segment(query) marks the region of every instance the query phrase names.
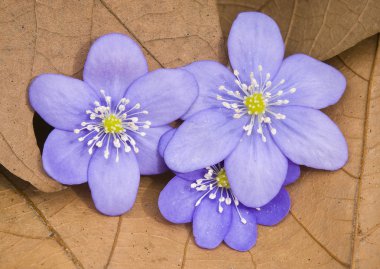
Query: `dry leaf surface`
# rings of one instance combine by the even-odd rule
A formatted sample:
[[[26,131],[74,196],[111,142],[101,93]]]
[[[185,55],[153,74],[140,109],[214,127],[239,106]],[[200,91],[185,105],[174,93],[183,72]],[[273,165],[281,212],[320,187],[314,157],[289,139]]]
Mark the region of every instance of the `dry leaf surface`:
[[[379,144],[379,126],[376,122],[380,84],[380,58],[378,36],[373,36],[329,61],[343,72],[348,82],[347,90],[340,103],[325,110],[338,124],[347,138],[350,154],[349,163],[342,169],[335,172],[327,172],[304,169],[301,179],[289,188],[293,203],[290,215],[277,227],[260,227],[257,245],[250,252],[242,253],[234,251],[223,245],[214,250],[204,250],[197,247],[191,237],[191,225],[173,225],[163,219],[157,208],[157,199],[160,191],[172,175],[166,174],[156,177],[143,177],[136,204],[130,212],[120,217],[108,217],[98,214],[94,208],[87,185],[68,188],[58,193],[43,193],[6,172],[0,179],[0,228],[1,268],[28,267],[49,268],[53,264],[58,268],[127,268],[132,265],[136,268],[347,268],[375,268],[380,262],[379,254],[380,209],[378,199],[380,195],[378,165],[380,158],[377,148]]]
[[[0,2],[0,85],[1,89],[0,110],[0,161],[8,170],[44,191],[54,191],[62,189],[61,185],[49,178],[42,169],[40,152],[37,145],[32,123],[33,113],[28,104],[27,88],[31,79],[41,73],[59,73],[80,78],[83,66],[91,41],[104,34],[111,32],[119,32],[127,34],[137,40],[144,50],[151,70],[161,67],[174,67],[202,59],[212,59],[224,62],[224,46],[218,18],[216,3],[212,1],[163,0],[159,1],[142,0],[116,1],[99,0],[69,1],[38,1],[34,2],[29,0],[15,1],[10,0]]]
[[[307,54],[322,60],[328,59],[355,45],[360,41],[379,32],[380,30],[380,1],[376,0],[321,0],[315,1],[301,0],[217,0],[221,24],[225,38],[227,36],[232,23],[238,13],[245,11],[251,11],[255,10],[263,12],[274,18],[279,25],[286,42],[287,54],[302,53]]]
[[[341,102],[325,111],[339,124],[348,141],[350,158],[346,166],[337,172],[327,172],[304,169],[302,178],[289,188],[293,203],[291,213],[279,226],[269,228],[260,226],[257,246],[249,252],[239,253],[223,245],[210,252],[197,247],[191,237],[191,225],[171,225],[160,216],[157,206],[157,195],[172,175],[168,174],[156,177],[143,177],[134,209],[120,217],[106,217],[95,212],[87,185],[68,188],[58,193],[42,193],[4,170],[0,178],[0,268],[121,268],[153,268],[335,268],[375,268],[380,262],[380,209],[379,166],[380,158],[378,149],[380,132],[376,116],[379,112],[380,58],[378,36],[374,36],[328,61],[344,73],[349,84]],[[162,66],[175,66],[200,58],[222,58],[220,34],[215,34],[218,30],[212,3],[185,1],[176,6],[177,0],[163,6],[151,6],[143,1],[129,2],[107,1],[83,2],[80,11],[74,2],[37,2],[36,7],[28,0],[1,6],[1,21],[6,28],[0,28],[1,59],[5,64],[0,65],[2,89],[8,99],[1,98],[1,121],[8,124],[1,126],[1,146],[0,161],[11,171],[47,190],[55,190],[60,187],[42,175],[40,164],[40,154],[36,145],[31,121],[32,113],[26,103],[25,89],[31,77],[43,72],[57,72],[80,77],[82,66],[91,40],[105,33],[116,31],[133,35],[143,47],[152,69]],[[148,27],[144,24],[156,16],[171,19],[177,17],[178,29],[173,21],[157,29],[154,22]],[[215,21],[215,28],[210,31],[207,20]],[[144,32],[144,37],[135,35]],[[15,132],[23,136],[18,139]],[[148,15],[143,16],[143,9]]]

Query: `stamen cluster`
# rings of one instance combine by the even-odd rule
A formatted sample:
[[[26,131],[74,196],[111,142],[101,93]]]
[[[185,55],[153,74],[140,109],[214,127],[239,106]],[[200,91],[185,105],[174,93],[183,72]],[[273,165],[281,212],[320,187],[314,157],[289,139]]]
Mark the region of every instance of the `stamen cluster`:
[[[103,105],[100,101],[94,101],[94,110],[86,110],[86,114],[88,114],[91,121],[81,123],[82,129],[74,129],[74,133],[87,132],[84,136],[79,137],[78,140],[82,142],[87,138],[91,137],[87,142],[89,155],[93,153],[94,147],[101,148],[105,143],[104,157],[108,160],[110,152],[109,148],[111,143],[116,149],[116,162],[119,162],[119,150],[122,146],[125,152],[129,152],[133,149],[135,153],[139,152],[135,139],[129,134],[134,133],[143,136],[147,134],[139,129],[150,129],[151,121],[139,121],[138,114],[148,114],[148,111],[144,110],[140,110],[141,105],[137,103],[131,108],[127,110],[126,106],[130,104],[130,100],[126,98],[122,98],[113,110],[112,107],[112,97],[106,95],[104,90],[100,90],[101,93],[104,99]]]
[[[191,189],[192,188],[200,192],[205,192],[197,201],[195,205],[196,207],[199,206],[203,199],[207,196],[209,199],[214,200],[219,196],[218,201],[218,209],[219,213],[223,213],[223,204],[230,206],[232,202],[239,216],[242,223],[245,224],[247,223],[246,219],[242,216],[240,212],[238,207],[240,203],[230,188],[230,186],[224,168],[222,168],[220,164],[206,167],[207,172],[204,176],[204,178],[198,179],[191,184]]]
[[[289,103],[289,99],[281,99],[282,97],[296,92],[296,88],[291,88],[288,90],[283,89],[282,86],[285,82],[284,78],[276,85],[272,86],[271,76],[270,73],[266,73],[264,78],[263,71],[262,73],[263,68],[260,64],[258,67],[259,73],[257,78],[252,71],[250,74],[250,85],[243,83],[240,78],[238,70],[234,70],[235,82],[238,86],[240,90],[233,91],[228,89],[223,85],[218,88],[232,98],[228,99],[218,94],[216,99],[222,101],[222,105],[226,108],[234,111],[234,118],[238,119],[247,114],[250,116],[250,122],[242,128],[247,132],[247,135],[251,135],[254,127],[257,125],[256,132],[261,135],[263,142],[266,142],[266,138],[263,132],[263,124],[266,124],[269,128],[270,132],[275,135],[277,131],[271,124],[273,119],[283,120],[287,117],[283,114],[274,112],[271,107],[285,105]]]

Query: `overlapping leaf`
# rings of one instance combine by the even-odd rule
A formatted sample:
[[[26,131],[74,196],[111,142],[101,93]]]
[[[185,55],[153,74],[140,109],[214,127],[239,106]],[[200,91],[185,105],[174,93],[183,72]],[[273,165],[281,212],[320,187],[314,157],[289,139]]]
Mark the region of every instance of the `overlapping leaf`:
[[[198,248],[192,239],[190,225],[171,225],[160,216],[157,206],[158,194],[171,175],[167,174],[156,177],[143,177],[134,209],[121,217],[112,218],[100,215],[95,210],[86,185],[66,189],[56,193],[42,193],[3,170],[5,177],[0,174],[0,267],[9,268],[130,268],[332,268],[375,268],[379,263],[380,238],[379,145],[380,131],[376,116],[379,112],[380,78],[380,56],[377,36],[373,36],[328,61],[343,72],[348,82],[347,90],[341,102],[325,111],[339,124],[348,141],[350,154],[349,162],[341,171],[327,172],[304,169],[302,178],[289,189],[293,202],[291,214],[278,226],[271,228],[260,227],[257,246],[249,252],[239,253],[223,245],[215,250],[208,251]],[[1,9],[0,56],[1,96],[0,161],[10,170],[46,192],[62,188],[43,173],[40,162],[40,153],[36,143],[32,122],[33,114],[27,104],[26,88],[31,77],[44,72],[55,72],[80,77],[83,64],[91,40],[107,32],[120,32],[130,34],[141,44],[148,58],[151,69],[177,66],[198,59],[212,58],[225,62],[215,3],[206,1],[85,1],[40,2],[21,1],[4,3]],[[317,46],[325,33],[322,29],[312,51],[326,48]],[[280,9],[282,1],[269,1],[266,7],[277,4]],[[282,7],[283,17],[287,17],[287,11]],[[303,32],[298,28],[293,28],[292,32]],[[300,19],[299,12],[294,17]]]
[[[321,0],[315,1],[301,0],[217,0],[219,10],[222,29],[226,38],[232,23],[238,13],[245,11],[260,11],[266,13],[277,21],[284,37],[288,54],[303,53],[310,55],[321,60],[326,60],[353,46],[365,38],[373,35],[380,31],[380,2],[376,0]]]

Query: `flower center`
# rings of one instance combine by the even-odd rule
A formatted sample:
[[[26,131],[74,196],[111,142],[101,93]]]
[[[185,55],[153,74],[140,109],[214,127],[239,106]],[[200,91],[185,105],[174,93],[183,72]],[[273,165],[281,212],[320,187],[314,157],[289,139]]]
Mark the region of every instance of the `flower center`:
[[[138,103],[128,109],[125,107],[131,103],[129,99],[123,98],[118,102],[116,106],[113,106],[111,97],[106,95],[104,90],[100,90],[101,93],[104,99],[103,104],[99,101],[95,101],[93,110],[86,110],[86,114],[88,114],[90,119],[88,122],[81,122],[82,129],[74,129],[74,133],[78,134],[85,131],[87,133],[77,139],[81,142],[86,141],[89,148],[88,150],[89,154],[93,153],[94,149],[101,148],[105,145],[104,156],[107,160],[109,158],[110,150],[109,148],[113,146],[116,150],[116,162],[119,162],[119,150],[124,149],[124,152],[129,153],[132,149],[135,153],[139,153],[139,149],[136,144],[136,140],[132,137],[135,135],[145,136],[147,133],[140,131],[141,128],[146,129],[150,128],[151,122],[149,121],[139,121],[140,114],[148,114],[148,111],[144,110],[140,110],[140,104]]]
[[[263,74],[263,68],[260,64],[258,67],[258,74],[250,73],[250,84],[243,83],[240,78],[238,70],[234,70],[234,74],[236,78],[234,82],[238,86],[238,90],[235,91],[228,89],[223,85],[218,88],[224,92],[224,96],[219,95],[215,96],[217,100],[221,101],[223,106],[227,109],[234,111],[233,118],[238,119],[246,115],[250,117],[249,121],[243,128],[248,136],[251,135],[254,130],[261,136],[263,142],[266,142],[266,137],[262,126],[267,126],[273,136],[278,132],[272,125],[273,120],[283,120],[287,117],[281,113],[277,113],[272,109],[277,106],[285,105],[289,103],[289,99],[282,99],[282,97],[297,92],[295,87],[288,89],[284,88],[285,79],[282,79],[277,85],[272,85],[271,77],[270,73]]]
[[[102,122],[103,122],[105,133],[111,133],[115,134],[116,133],[120,133],[124,130],[122,126],[122,119],[118,118],[115,114],[110,114],[109,116],[105,117]]]
[[[242,223],[245,224],[247,223],[246,219],[241,215],[239,208],[239,202],[237,198],[233,193],[230,186],[225,170],[220,163],[206,168],[207,172],[204,177],[197,180],[191,184],[191,188],[204,193],[197,201],[195,205],[196,207],[199,206],[203,199],[207,197],[212,200],[216,199],[218,196],[218,212],[223,214],[223,203],[227,206],[233,204],[239,216]]]
[[[230,187],[228,179],[224,168],[222,168],[218,173],[215,179],[218,183],[218,187],[222,187],[228,189],[230,189]]]
[[[250,96],[249,96],[244,99],[244,104],[247,108],[249,116],[250,115],[256,115],[261,114],[265,112],[266,105],[264,97],[262,93],[255,92]]]

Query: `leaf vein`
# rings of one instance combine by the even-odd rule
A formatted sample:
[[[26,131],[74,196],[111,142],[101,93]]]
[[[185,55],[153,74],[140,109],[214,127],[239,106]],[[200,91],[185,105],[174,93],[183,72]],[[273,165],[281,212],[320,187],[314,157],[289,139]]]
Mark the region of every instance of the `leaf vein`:
[[[10,174],[8,173],[3,173],[8,182],[12,185],[15,190],[25,201],[33,210],[39,217],[42,222],[46,227],[51,234],[52,238],[54,238],[56,242],[60,245],[65,253],[71,260],[77,268],[85,268],[82,264],[62,238],[60,235],[54,228],[47,219],[42,212],[34,202],[30,199],[26,193],[13,182],[10,178]]]
[[[105,266],[105,268],[108,268],[112,259],[114,252],[116,248],[117,242],[119,237],[121,225],[122,225],[122,218],[120,215],[119,218],[115,235],[111,250]]]
[[[368,146],[367,136],[369,125],[368,119],[370,107],[371,97],[374,86],[374,82],[373,80],[375,67],[378,61],[378,56],[380,48],[379,45],[380,40],[378,34],[377,41],[377,47],[375,55],[373,60],[369,82],[368,88],[368,92],[367,96],[365,117],[364,124],[363,133],[362,156],[361,162],[360,173],[355,195],[354,211],[353,218],[353,228],[351,250],[351,255],[352,253],[351,260],[352,268],[355,268],[354,260],[356,248],[357,248],[355,243],[358,236],[359,226],[359,222],[358,220],[359,216],[360,198],[362,187],[362,183],[364,172],[364,165],[366,158],[367,153],[366,149]]]
[[[291,210],[290,213],[291,215],[295,220],[312,239],[314,241],[328,254],[331,258],[343,266],[349,268],[350,266],[349,264],[342,261],[336,256],[319,241],[318,240],[306,227],[294,214]]]
[[[104,0],[100,0],[101,4],[106,8],[111,15],[115,17],[115,18],[130,34],[147,52],[161,67],[165,67],[162,64],[150,51],[139,39],[129,28],[115,13],[105,2]]]

